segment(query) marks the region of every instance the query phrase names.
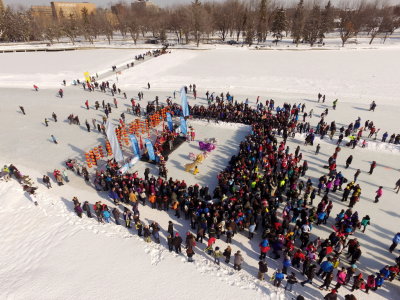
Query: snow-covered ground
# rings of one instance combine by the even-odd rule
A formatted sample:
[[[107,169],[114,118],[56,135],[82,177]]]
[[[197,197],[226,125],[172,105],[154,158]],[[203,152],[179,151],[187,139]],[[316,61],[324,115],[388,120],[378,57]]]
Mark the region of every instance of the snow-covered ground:
[[[71,183],[48,190],[40,184],[37,208],[16,182],[0,183],[0,233],[3,238],[0,248],[0,282],[2,286],[0,298],[25,299],[54,299],[131,298],[160,299],[166,296],[177,299],[198,298],[238,299],[243,298],[268,299],[287,298],[302,294],[308,299],[320,299],[326,294],[313,287],[296,287],[294,293],[286,293],[271,286],[269,281],[261,283],[257,280],[258,237],[251,241],[240,235],[234,238],[233,251],[240,250],[245,254],[245,265],[242,272],[233,272],[230,266],[218,268],[197,248],[193,266],[182,257],[169,253],[163,241],[161,246],[146,244],[124,228],[114,224],[98,225],[95,220],[79,219],[73,211],[72,196],[91,203],[101,200],[113,207],[105,194],[97,193],[80,178],[70,174]],[[230,91],[239,102],[249,98],[253,105],[258,95],[262,101],[273,97],[279,106],[285,101],[306,103],[306,111],[315,110],[311,123],[314,127],[322,111],[329,107],[328,122],[336,120],[339,125],[347,125],[359,116],[363,120],[373,120],[381,134],[387,130],[390,134],[399,130],[397,117],[400,112],[398,97],[400,72],[398,57],[400,49],[388,49],[341,51],[262,51],[224,47],[213,50],[195,51],[173,50],[171,54],[152,59],[122,73],[118,83],[129,98],[136,97],[138,91],[145,92],[142,107],[158,95],[162,102],[184,84],[197,83],[199,96],[197,100],[189,99],[190,104],[205,103],[204,95],[207,90],[218,93]],[[107,70],[113,64],[122,65],[144,51],[112,50],[88,50],[72,52],[0,54],[0,65],[7,63],[0,71],[0,139],[0,164],[13,163],[35,180],[61,166],[67,158],[83,158],[84,152],[103,142],[103,136],[96,131],[88,133],[83,121],[101,120],[102,110],[96,111],[93,106],[95,100],[113,103],[111,94],[83,91],[81,87],[67,86],[63,100],[55,96],[63,78],[70,82],[85,71]],[[354,150],[343,148],[337,161],[346,177],[351,178],[358,167],[363,171],[359,178],[362,189],[362,198],[355,208],[361,217],[368,213],[372,220],[365,234],[357,233],[364,253],[358,265],[365,276],[394,261],[395,255],[387,252],[392,237],[398,230],[397,195],[391,192],[399,176],[399,149],[386,144],[369,142],[368,148]],[[169,156],[168,176],[215,187],[215,176],[237,150],[238,145],[249,130],[247,126],[206,123],[192,119],[189,123],[195,128],[197,141],[210,137],[218,138],[218,147],[201,166],[197,177],[184,172],[183,165],[189,162],[188,152],[198,153],[197,143],[185,143]],[[314,155],[314,147],[303,147],[303,138],[299,136],[288,144],[292,150],[299,144],[304,158],[309,161],[309,175],[314,182],[326,171],[322,168],[336,146],[325,139],[319,156]],[[176,228],[183,235],[189,228],[187,222],[147,207],[140,207],[142,219],[146,222],[157,221],[162,225],[164,238],[168,220],[173,219]],[[368,299],[400,299],[399,281],[392,281],[375,293],[371,293]],[[110,115],[115,123],[124,110],[129,122],[135,118],[125,112],[130,102],[117,94],[118,108]],[[35,92],[30,89],[18,89],[26,84],[19,76],[47,88]],[[325,238],[332,231],[327,225],[312,229],[313,233]],[[66,119],[70,113],[79,115],[82,127],[67,124]],[[378,185],[384,186],[384,195],[378,204],[372,203]],[[351,153],[355,157],[350,168],[344,171],[343,162]],[[333,217],[345,207],[334,197]],[[379,164],[372,177],[366,173],[373,159]],[[45,116],[51,120],[52,111],[58,115],[58,122],[51,121],[48,128],[43,123]],[[269,277],[280,264],[268,258]],[[326,103],[315,103],[318,91],[327,95]],[[368,112],[370,100],[375,100],[378,105],[375,112]],[[337,110],[333,111],[330,105],[335,98],[339,99]],[[140,163],[132,169],[142,171],[148,164]],[[50,134],[56,135],[59,145],[51,143]],[[19,112],[18,105],[25,106],[26,116]],[[84,101],[89,100],[91,110],[85,110]],[[367,298],[363,292],[354,292],[361,299]],[[350,292],[346,288],[340,288],[341,296]],[[151,90],[143,89],[147,82],[151,82]],[[27,60],[24,66],[18,66],[21,60]],[[218,241],[217,246],[224,247],[224,241]],[[115,77],[110,75],[109,80],[114,83]],[[158,174],[152,166],[152,174]],[[49,63],[58,60],[60,64]]]
[[[0,56],[0,87],[23,87],[32,88],[33,84],[39,85],[39,88],[50,87],[59,87],[64,79],[70,85],[74,79],[82,79],[85,72],[89,72],[91,76],[99,75],[107,71],[111,70],[111,66],[129,62],[133,62],[136,55],[144,53],[146,49],[112,49],[99,49],[95,50],[64,51],[60,52],[26,52],[2,53]]]

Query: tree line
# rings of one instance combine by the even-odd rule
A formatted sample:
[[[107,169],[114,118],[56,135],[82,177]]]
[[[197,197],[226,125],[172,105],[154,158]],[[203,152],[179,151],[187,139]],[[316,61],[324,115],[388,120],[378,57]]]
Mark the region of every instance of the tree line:
[[[394,6],[383,5],[376,2],[349,2],[338,7],[333,6],[330,1],[320,5],[318,1],[307,3],[302,0],[292,5],[281,6],[271,0],[227,0],[217,3],[194,0],[191,4],[162,8],[147,6],[131,6],[121,3],[108,8],[99,8],[90,15],[85,7],[80,12],[60,17],[56,20],[48,16],[35,14],[29,9],[7,7],[0,12],[0,42],[11,42],[46,41],[52,43],[66,37],[74,44],[79,36],[91,43],[100,36],[105,36],[110,44],[117,31],[124,38],[130,38],[136,43],[140,38],[153,37],[164,43],[174,38],[179,44],[187,44],[193,42],[197,44],[217,39],[221,41],[242,42],[250,46],[254,44],[262,44],[270,37],[276,45],[284,38],[291,38],[294,44],[306,43],[310,45],[321,44],[328,35],[340,36],[343,47],[350,39],[361,35],[368,36],[371,44],[376,37],[382,37],[384,42],[400,25],[400,5]]]

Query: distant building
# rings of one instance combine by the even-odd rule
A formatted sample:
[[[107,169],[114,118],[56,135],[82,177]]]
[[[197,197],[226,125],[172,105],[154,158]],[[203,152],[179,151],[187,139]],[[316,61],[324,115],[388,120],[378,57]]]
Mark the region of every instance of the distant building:
[[[148,8],[159,9],[158,5],[157,5],[150,1],[146,0],[138,0],[136,1],[131,3],[131,5],[132,9],[143,8]]]
[[[51,19],[53,18],[53,14],[52,7],[50,6],[31,6],[31,13],[34,18],[40,18]]]
[[[83,8],[87,8],[88,14],[90,14],[96,10],[96,5],[92,3],[84,2],[79,2],[81,3],[75,2],[51,2],[52,13],[54,18],[58,19],[72,15],[77,16],[75,17],[80,17]]]
[[[111,5],[111,12],[116,15],[118,15],[122,13],[120,12],[124,12],[128,11],[128,6],[126,4],[122,3],[118,3],[114,5]]]

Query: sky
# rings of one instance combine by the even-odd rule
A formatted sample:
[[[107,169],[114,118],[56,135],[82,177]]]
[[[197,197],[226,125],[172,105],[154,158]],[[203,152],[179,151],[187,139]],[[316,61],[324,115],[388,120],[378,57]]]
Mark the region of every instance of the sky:
[[[6,5],[22,5],[28,7],[32,5],[49,5],[52,0],[3,0]],[[154,3],[162,7],[178,4],[186,4],[191,2],[194,0],[150,0]],[[59,1],[82,2],[89,2],[97,4],[99,6],[108,6],[111,4],[121,2],[121,0],[58,0]],[[349,3],[353,0],[332,0],[332,3],[337,4],[348,1]],[[281,2],[285,3],[290,2],[297,2],[297,0],[276,0],[276,2]],[[380,0],[390,3],[394,3],[399,4],[400,0]],[[201,0],[204,2],[221,2],[225,0]],[[124,2],[130,3],[135,0],[122,0]],[[323,2],[324,4],[328,0],[316,0],[319,2]],[[373,0],[365,0],[368,1],[375,1]]]

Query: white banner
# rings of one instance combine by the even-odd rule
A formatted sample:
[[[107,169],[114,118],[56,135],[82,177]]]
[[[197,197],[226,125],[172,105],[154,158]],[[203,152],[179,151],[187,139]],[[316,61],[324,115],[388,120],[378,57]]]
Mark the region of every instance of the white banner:
[[[106,134],[113,152],[114,156],[115,159],[118,163],[123,162],[124,158],[115,132],[115,127],[108,119],[106,126]]]

